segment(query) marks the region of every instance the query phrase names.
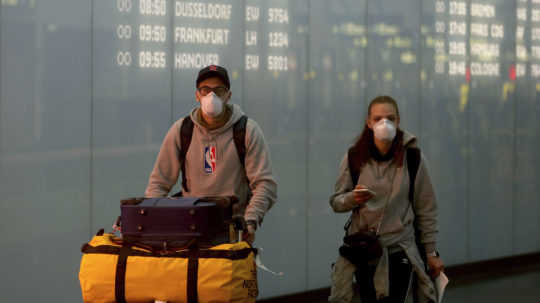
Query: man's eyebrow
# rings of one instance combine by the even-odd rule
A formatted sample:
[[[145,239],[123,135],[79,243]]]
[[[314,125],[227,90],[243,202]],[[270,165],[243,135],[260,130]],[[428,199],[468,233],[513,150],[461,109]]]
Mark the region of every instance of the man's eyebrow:
[[[396,115],[395,114],[383,115],[385,114],[381,115],[377,115],[375,114],[371,116],[374,118],[378,118],[385,117],[396,118]]]

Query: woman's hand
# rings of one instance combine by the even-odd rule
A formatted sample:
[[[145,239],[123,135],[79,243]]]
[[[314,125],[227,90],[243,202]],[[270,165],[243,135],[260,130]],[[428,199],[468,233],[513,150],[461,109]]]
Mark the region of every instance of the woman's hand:
[[[356,185],[355,189],[353,191],[353,195],[354,199],[358,205],[359,206],[361,207],[365,205],[365,203],[374,197],[374,193],[365,186],[363,185]],[[365,191],[360,191],[362,190],[367,190]]]

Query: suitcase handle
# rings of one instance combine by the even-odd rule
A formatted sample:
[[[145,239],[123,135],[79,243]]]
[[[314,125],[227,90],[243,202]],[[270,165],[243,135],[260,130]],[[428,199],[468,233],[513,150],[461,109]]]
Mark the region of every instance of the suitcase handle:
[[[215,203],[219,206],[225,208],[233,205],[239,202],[238,198],[235,196],[209,196],[205,197],[198,198],[194,203],[195,206],[200,202],[211,202]],[[142,197],[134,197],[130,198],[120,200],[121,205],[137,205],[144,201],[144,200],[148,198]],[[175,199],[174,195],[173,197],[168,197],[171,199]]]
[[[124,199],[120,201],[121,205],[137,205],[141,203],[145,198],[143,197],[134,197],[132,198]]]
[[[238,198],[235,196],[209,196],[207,197],[203,197],[194,202],[194,205],[196,205],[200,202],[209,202],[214,203],[219,206],[223,208],[227,208],[239,202]]]

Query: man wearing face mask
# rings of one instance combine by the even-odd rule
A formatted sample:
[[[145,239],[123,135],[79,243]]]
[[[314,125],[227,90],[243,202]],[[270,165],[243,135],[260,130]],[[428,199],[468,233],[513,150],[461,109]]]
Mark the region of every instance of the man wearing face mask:
[[[246,240],[252,244],[255,239],[255,231],[262,221],[266,213],[277,200],[277,186],[272,174],[269,151],[260,128],[254,120],[247,118],[238,105],[229,103],[231,98],[230,83],[226,69],[220,66],[210,65],[199,71],[196,81],[195,99],[201,105],[192,110],[189,116],[180,119],[173,124],[164,139],[145,192],[145,197],[166,197],[182,172],[182,196],[189,197],[216,196],[236,196],[240,200],[233,208],[234,214],[243,216],[246,221],[248,230]],[[191,143],[181,142],[191,133]],[[245,135],[241,139],[235,138],[239,133]],[[243,128],[243,132],[236,131]],[[189,147],[182,150],[182,146]]]
[[[361,298],[363,303],[378,302],[407,302],[407,298],[415,297],[415,302],[436,302],[436,295],[433,281],[445,268],[436,250],[437,220],[437,206],[434,192],[424,155],[418,149],[415,136],[399,128],[400,118],[397,103],[391,97],[381,96],[371,100],[363,132],[345,155],[341,163],[334,194],[330,198],[330,204],[335,212],[350,212],[351,216],[345,227],[346,237],[332,272],[332,287],[329,302],[351,302],[355,292],[352,286],[352,276],[355,275],[357,283],[357,293]]]

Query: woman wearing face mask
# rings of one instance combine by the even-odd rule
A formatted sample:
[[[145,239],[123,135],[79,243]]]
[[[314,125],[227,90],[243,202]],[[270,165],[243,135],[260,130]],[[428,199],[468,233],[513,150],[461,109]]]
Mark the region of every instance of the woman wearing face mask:
[[[436,278],[443,269],[443,264],[436,251],[437,217],[437,206],[425,159],[416,146],[416,138],[411,134],[399,128],[400,118],[397,104],[391,97],[381,96],[371,100],[363,132],[345,155],[341,163],[338,179],[335,186],[335,192],[330,198],[330,204],[335,212],[352,212],[346,227],[346,238],[332,272],[332,287],[329,302],[351,302],[354,292],[359,295],[363,303],[376,302],[406,302],[412,300],[419,302],[436,302],[436,295],[432,279]],[[357,288],[353,289],[352,279],[355,275]],[[409,187],[412,177],[415,173],[414,185]],[[429,270],[425,270],[427,264]]]

